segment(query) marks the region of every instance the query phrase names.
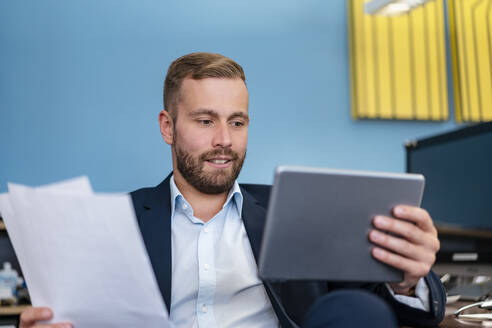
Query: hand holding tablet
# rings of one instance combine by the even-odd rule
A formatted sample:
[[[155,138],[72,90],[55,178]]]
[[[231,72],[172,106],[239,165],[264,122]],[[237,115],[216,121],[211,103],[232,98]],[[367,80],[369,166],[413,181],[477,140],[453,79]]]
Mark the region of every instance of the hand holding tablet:
[[[374,229],[369,235],[372,242],[382,247],[374,247],[371,254],[377,259],[392,266],[403,270],[404,274],[404,280],[398,283],[394,283],[390,284],[394,291],[399,294],[412,295],[412,289],[417,283],[419,279],[428,273],[435,261],[435,255],[439,248],[439,242],[437,238],[437,231],[428,212],[423,209],[416,207],[399,205],[393,209],[393,215],[395,218],[380,216],[374,218],[374,226],[381,231]]]
[[[260,276],[266,279],[311,279],[315,280],[392,282],[396,292],[406,293],[415,284],[417,280],[428,272],[433,262],[438,243],[433,224],[427,212],[419,208],[425,180],[422,175],[320,169],[300,167],[278,167],[269,206],[260,259]],[[405,204],[404,213],[393,213],[393,209],[400,204]]]

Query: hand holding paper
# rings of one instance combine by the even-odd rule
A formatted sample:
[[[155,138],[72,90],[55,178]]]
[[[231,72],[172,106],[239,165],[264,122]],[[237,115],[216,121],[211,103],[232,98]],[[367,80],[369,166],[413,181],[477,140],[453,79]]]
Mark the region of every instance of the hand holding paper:
[[[67,321],[78,327],[169,327],[167,312],[156,282],[152,268],[139,231],[130,196],[123,194],[92,194],[88,180],[76,180],[68,183],[41,188],[31,188],[9,183],[9,194],[0,195],[0,209],[27,283],[33,306],[47,306],[55,312],[52,322]]]

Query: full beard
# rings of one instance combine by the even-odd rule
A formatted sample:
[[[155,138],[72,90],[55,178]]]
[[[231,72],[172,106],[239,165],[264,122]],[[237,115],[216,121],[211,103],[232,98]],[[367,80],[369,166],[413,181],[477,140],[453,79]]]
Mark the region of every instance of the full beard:
[[[174,146],[174,150],[177,162],[177,168],[185,180],[192,186],[199,191],[206,194],[220,194],[228,192],[232,187],[240,172],[245,158],[246,152],[241,156],[234,152],[229,148],[223,148],[217,149],[204,153],[197,157],[194,157],[179,147],[175,141]],[[205,172],[206,161],[219,155],[231,157],[232,169],[218,169],[214,172]]]

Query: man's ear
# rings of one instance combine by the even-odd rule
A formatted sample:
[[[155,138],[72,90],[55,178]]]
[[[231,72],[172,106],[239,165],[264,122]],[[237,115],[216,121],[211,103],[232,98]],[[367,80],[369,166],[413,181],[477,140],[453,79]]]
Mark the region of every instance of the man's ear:
[[[163,139],[167,144],[172,145],[173,143],[173,132],[174,130],[173,125],[173,121],[168,111],[164,110],[162,110],[159,114],[159,122],[161,134]]]

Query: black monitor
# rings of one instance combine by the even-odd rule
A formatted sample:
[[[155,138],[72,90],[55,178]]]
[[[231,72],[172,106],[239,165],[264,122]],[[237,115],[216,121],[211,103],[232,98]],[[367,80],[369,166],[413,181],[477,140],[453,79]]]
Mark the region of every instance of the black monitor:
[[[424,174],[426,182],[422,204],[423,208],[427,209],[433,218],[438,229],[441,248],[437,255],[435,270],[441,273],[473,275],[483,274],[492,276],[492,121],[467,127],[446,133],[423,139],[407,142],[406,146],[407,162],[407,172]]]

